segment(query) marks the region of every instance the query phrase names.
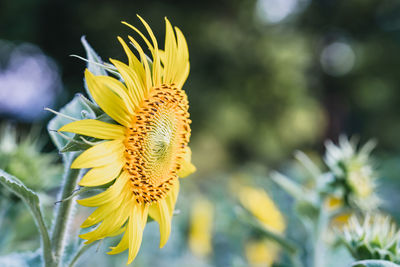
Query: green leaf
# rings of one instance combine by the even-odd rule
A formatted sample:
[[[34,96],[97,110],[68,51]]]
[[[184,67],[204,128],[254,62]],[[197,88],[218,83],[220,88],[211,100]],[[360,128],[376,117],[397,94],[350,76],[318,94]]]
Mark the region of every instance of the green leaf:
[[[53,260],[51,252],[51,245],[47,228],[45,224],[39,203],[39,198],[37,194],[30,189],[25,186],[20,180],[13,176],[0,169],[0,184],[6,188],[17,196],[27,205],[31,212],[34,218],[39,231],[41,235],[43,254],[44,252],[44,259],[46,263],[46,266],[51,266]]]
[[[276,172],[272,172],[270,176],[273,181],[277,184],[290,195],[298,201],[307,202],[311,204],[312,205],[317,206],[316,203],[318,202],[317,197],[314,193],[308,190],[301,185],[295,182],[284,175],[280,173]]]
[[[53,142],[60,151],[73,139],[74,135],[73,133],[64,133],[62,135],[56,131],[62,127],[62,126],[73,121],[73,119],[79,120],[84,119],[96,119],[96,114],[79,93],[67,104],[62,108],[60,110],[59,114],[54,117],[48,124],[48,130],[51,138]]]
[[[364,261],[360,261],[353,263],[352,267],[399,267],[400,265],[398,265],[389,261],[379,260],[362,260]]]
[[[2,170],[0,168],[0,184],[1,184],[5,187],[23,200],[29,206],[39,205],[39,199],[36,193],[26,187],[21,181]]]

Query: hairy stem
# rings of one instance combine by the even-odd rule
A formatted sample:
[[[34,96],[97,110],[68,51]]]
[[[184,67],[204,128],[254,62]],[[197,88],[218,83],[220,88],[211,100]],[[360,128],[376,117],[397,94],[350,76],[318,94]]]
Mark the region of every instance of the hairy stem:
[[[321,206],[316,226],[314,230],[314,241],[313,262],[313,266],[316,267],[324,267],[325,265],[325,246],[323,238],[323,236],[326,231],[327,225],[328,225],[329,217],[328,213],[325,208],[323,204]]]
[[[43,254],[44,264],[47,267],[53,267],[54,265],[54,259],[51,247],[50,237],[49,236],[48,231],[43,218],[40,208],[34,205],[31,205],[31,209],[33,214],[33,216],[39,229],[40,234],[42,243]]]
[[[64,156],[64,164],[65,168],[63,184],[60,191],[59,197],[62,201],[56,205],[59,205],[57,210],[52,232],[52,246],[56,262],[56,266],[60,266],[60,262],[61,263],[67,236],[67,231],[69,222],[72,215],[73,207],[75,205],[74,198],[69,198],[73,193],[76,187],[77,181],[79,177],[80,170],[70,168],[72,162],[76,157],[78,153],[70,153]]]
[[[76,263],[80,256],[82,255],[89,249],[94,245],[98,243],[97,242],[93,242],[89,244],[84,244],[79,248],[74,256],[71,261],[69,265],[69,267],[71,267],[75,266]]]

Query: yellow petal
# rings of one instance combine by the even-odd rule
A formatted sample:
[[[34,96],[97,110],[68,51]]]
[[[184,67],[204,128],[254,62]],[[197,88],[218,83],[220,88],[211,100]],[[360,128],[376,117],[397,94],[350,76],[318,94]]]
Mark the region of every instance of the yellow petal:
[[[178,197],[180,184],[179,180],[178,178],[175,182],[174,180],[174,186],[173,186],[165,199],[168,209],[171,219],[172,217],[176,202]],[[155,221],[160,222],[161,220],[159,207],[157,202],[149,207],[149,214]]]
[[[166,55],[165,57],[165,51],[164,51],[160,49],[159,52],[160,59],[162,64],[165,66],[166,62],[166,57],[165,59]]]
[[[156,204],[150,205],[149,210],[149,216],[155,220],[155,221],[160,222],[160,215],[158,205],[158,203],[154,203]]]
[[[154,46],[154,48],[152,52],[153,58],[153,73],[152,71],[153,78],[153,82],[154,86],[160,86],[161,84],[161,77],[162,71],[161,67],[160,58],[158,54],[158,44],[156,39],[150,27],[145,20],[138,15],[138,17],[141,21],[145,27],[148,33],[149,34]]]
[[[176,70],[174,78],[176,82],[176,84],[178,88],[182,88],[183,85],[188,77],[190,68],[189,59],[188,47],[184,36],[180,29],[176,27],[174,27],[174,28],[176,32],[178,49],[177,56],[177,62],[175,67],[174,65],[174,69]]]
[[[166,27],[165,46],[165,52],[163,53],[164,59],[165,60],[162,60],[164,64],[164,72],[163,83],[171,84],[175,75],[174,75],[173,71],[175,66],[175,61],[177,56],[176,53],[177,48],[176,43],[175,35],[172,27],[168,19],[166,17],[165,20]]]
[[[170,214],[170,215],[172,219],[174,209],[175,207],[176,202],[178,197],[180,184],[179,179],[176,179],[175,183],[174,181],[174,185],[171,189],[169,194],[166,199],[167,204]]]
[[[81,225],[80,227],[82,228],[86,228],[94,225],[98,223],[108,216],[109,216],[110,212],[110,205],[109,205],[106,204],[99,207],[91,214],[88,217]]]
[[[118,70],[118,71],[122,77],[128,89],[129,94],[136,107],[138,107],[145,97],[145,92],[148,91],[144,87],[140,79],[140,78],[134,70],[125,64],[117,60],[112,60],[112,59],[110,60],[113,64]]]
[[[196,167],[191,163],[191,153],[192,155],[191,149],[187,146],[185,149],[185,153],[180,163],[181,165],[181,167],[177,174],[180,178],[184,178],[193,173],[196,171]]]
[[[115,205],[114,204],[113,200],[120,196],[128,181],[129,181],[129,178],[123,171],[120,176],[116,179],[115,183],[111,186],[105,191],[101,193],[91,197],[84,199],[77,200],[77,202],[81,205],[89,207],[94,207],[103,205],[109,202],[113,204],[109,204],[111,205]]]
[[[124,50],[128,57],[129,63],[129,69],[130,69],[134,72],[135,76],[135,80],[137,80],[138,86],[138,88],[146,88],[146,74],[145,69],[141,62],[138,59],[132,52],[125,42],[121,37],[117,37],[123,47]],[[147,89],[145,89],[144,92],[147,92]]]
[[[147,218],[148,212],[148,206],[138,205],[133,205],[134,208],[132,210],[131,216],[128,223],[130,224],[128,226],[130,235],[129,238],[129,255],[127,264],[130,264],[135,258],[139,250],[142,241],[143,231],[145,226],[144,219],[145,218]]]
[[[70,168],[88,168],[104,166],[110,162],[113,162],[117,160],[123,160],[124,146],[121,140],[115,140],[111,141],[107,141],[96,145],[90,148],[85,151],[75,159]]]
[[[153,219],[159,223],[160,233],[160,248],[164,246],[168,240],[170,234],[171,228],[171,214],[167,203],[165,199],[162,199],[155,204],[151,205],[149,209],[149,214]]]
[[[122,227],[116,231],[108,235],[108,237],[114,237],[119,235],[125,232],[126,230],[126,226]]]
[[[123,139],[125,136],[125,128],[119,125],[113,124],[108,123],[97,120],[91,119],[81,120],[72,122],[61,127],[58,131],[70,132],[78,134],[92,137],[102,139]]]
[[[122,252],[129,248],[129,244],[130,228],[128,227],[126,227],[126,229],[125,233],[121,239],[117,246],[113,247],[110,247],[111,251],[107,252],[107,254],[112,255],[114,255]]]
[[[168,206],[165,200],[161,200],[159,203],[160,219],[160,248],[161,248],[165,245],[168,240],[171,230],[171,219],[172,219],[169,211]]]
[[[98,105],[112,118],[119,123],[125,126],[129,126],[131,119],[125,103],[124,103],[122,99],[111,90],[96,80],[96,76],[93,75],[90,71],[86,69],[85,72],[85,77],[89,91]]]
[[[88,239],[89,243],[106,237],[120,229],[126,221],[129,215],[129,210],[131,209],[132,201],[125,199],[118,208],[112,211],[109,216],[105,217],[101,224],[94,230],[88,233],[79,236],[84,239]]]
[[[141,63],[143,64],[145,72],[145,84],[146,84],[145,88],[147,89],[146,93],[153,87],[153,83],[151,77],[151,73],[147,57],[143,51],[140,45],[130,36],[128,36],[129,39],[137,50],[140,56]],[[128,26],[130,25],[128,24],[127,24]]]
[[[105,86],[116,93],[122,100],[124,103],[127,110],[130,114],[134,114],[134,111],[136,107],[138,107],[139,103],[137,102],[128,95],[128,89],[124,86],[125,85],[113,77],[107,76],[96,76],[96,81],[103,84]]]
[[[97,186],[105,184],[110,182],[116,178],[119,175],[122,168],[124,164],[124,161],[120,160],[121,161],[115,161],[103,166],[94,168],[90,170],[86,173],[78,184],[81,186],[86,186],[88,187],[93,186]]]

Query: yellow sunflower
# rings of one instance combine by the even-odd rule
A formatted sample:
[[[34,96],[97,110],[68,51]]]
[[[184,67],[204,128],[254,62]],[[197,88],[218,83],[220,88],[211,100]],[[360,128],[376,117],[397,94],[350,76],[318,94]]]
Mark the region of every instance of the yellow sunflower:
[[[184,177],[195,171],[195,167],[191,164],[191,152],[188,144],[191,132],[187,96],[182,87],[189,73],[189,58],[187,44],[181,30],[172,27],[166,18],[166,34],[164,50],[160,50],[156,39],[148,24],[139,16],[149,35],[151,42],[136,28],[124,22],[128,26],[138,33],[147,45],[152,55],[151,63],[140,46],[131,36],[128,37],[139,55],[138,59],[121,37],[117,37],[128,57],[128,65],[117,60],[109,59],[121,75],[122,81],[109,76],[95,76],[86,69],[85,76],[90,93],[96,102],[116,123],[111,123],[90,119],[75,121],[64,126],[58,130],[106,140],[88,149],[75,159],[70,168],[91,168],[78,184],[89,187],[112,183],[109,188],[100,194],[78,201],[80,205],[97,208],[83,223],[81,227],[85,228],[97,225],[95,229],[81,236],[88,243],[107,237],[125,233],[117,246],[111,248],[110,254],[117,254],[129,248],[128,264],[132,262],[137,255],[148,216],[158,222],[160,227],[160,248],[166,243],[170,233],[172,216],[179,189],[179,177]]]

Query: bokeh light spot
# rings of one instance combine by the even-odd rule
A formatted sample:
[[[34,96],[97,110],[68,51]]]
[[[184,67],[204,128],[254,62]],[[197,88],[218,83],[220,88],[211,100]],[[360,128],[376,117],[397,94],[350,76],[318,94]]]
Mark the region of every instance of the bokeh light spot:
[[[356,57],[354,52],[350,45],[346,43],[342,42],[335,42],[330,44],[323,49],[320,57],[320,61],[323,69],[327,74],[334,76],[341,76],[346,74],[352,70],[354,66]]]

